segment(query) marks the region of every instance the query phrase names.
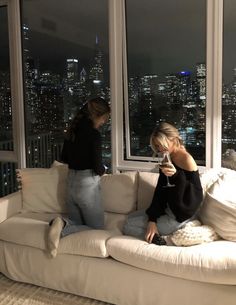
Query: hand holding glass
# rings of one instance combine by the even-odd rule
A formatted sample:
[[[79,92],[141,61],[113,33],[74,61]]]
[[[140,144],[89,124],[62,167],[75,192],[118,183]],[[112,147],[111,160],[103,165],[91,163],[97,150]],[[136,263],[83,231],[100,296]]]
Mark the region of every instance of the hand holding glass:
[[[161,166],[159,167],[162,168],[167,167],[172,168],[173,165],[172,164],[169,152],[161,152],[157,154],[157,158],[158,162],[157,165]],[[169,178],[170,177],[166,176],[167,180],[167,184],[164,186],[162,187],[174,187],[175,185],[170,183]]]

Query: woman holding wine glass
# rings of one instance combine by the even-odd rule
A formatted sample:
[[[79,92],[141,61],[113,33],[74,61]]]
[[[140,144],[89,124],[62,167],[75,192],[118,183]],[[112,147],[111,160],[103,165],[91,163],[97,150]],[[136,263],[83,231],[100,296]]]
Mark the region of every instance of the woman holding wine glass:
[[[159,126],[155,128],[150,138],[151,147],[155,154],[163,154],[161,161],[158,157],[159,163],[160,173],[154,193],[152,201],[149,207],[146,211],[142,210],[136,211],[130,214],[125,224],[124,229],[124,234],[135,236],[146,240],[147,242],[162,245],[167,243],[162,236],[167,236],[185,225],[189,221],[194,219],[198,211],[203,198],[203,194],[197,166],[195,161],[185,148],[182,140],[177,129],[169,123],[162,122]]]

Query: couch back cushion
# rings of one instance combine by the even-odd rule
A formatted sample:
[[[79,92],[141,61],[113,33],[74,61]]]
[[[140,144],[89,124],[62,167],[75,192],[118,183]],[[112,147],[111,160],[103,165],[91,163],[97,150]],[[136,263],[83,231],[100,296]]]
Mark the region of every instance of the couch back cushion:
[[[117,213],[105,212],[105,230],[108,230],[115,233],[119,235],[121,235],[123,231],[124,224],[128,216],[128,215]]]
[[[215,230],[222,238],[227,240],[236,241],[236,194],[235,190],[236,182],[236,171],[228,170],[227,172],[223,173],[213,185],[207,190],[205,199],[203,203],[202,207],[200,211],[200,218],[203,223],[212,226]]]
[[[156,187],[159,175],[158,173],[148,172],[139,172],[138,175],[138,195],[137,208],[140,209],[144,209],[148,208],[152,200],[155,188]],[[208,189],[224,174],[230,173],[232,171],[231,170],[223,168],[219,169],[207,169],[200,173],[201,184],[202,184],[204,196],[205,196]]]
[[[66,182],[68,171],[68,167],[62,163],[54,162],[51,168],[34,168],[18,169],[17,172],[18,179],[21,185],[23,201],[23,211],[52,213],[66,213]],[[137,199],[137,172],[125,172],[127,173],[105,175],[101,177],[101,193],[105,211],[114,213],[127,214],[136,209]]]
[[[20,183],[22,191],[23,205],[23,210],[25,211],[51,213],[65,213],[66,211],[65,199],[66,195],[66,181],[68,169],[64,164],[63,166],[57,166],[50,168],[32,168],[18,169],[17,172],[18,179]]]
[[[104,207],[105,211],[108,212],[123,214],[128,214],[136,209],[137,199],[137,172],[124,172],[126,173],[112,174],[108,174],[101,177],[101,190],[102,200]]]
[[[138,194],[137,205],[137,209],[144,209],[148,208],[151,203],[153,196],[155,188],[156,187],[159,175],[158,173],[146,172],[139,172],[138,175]]]

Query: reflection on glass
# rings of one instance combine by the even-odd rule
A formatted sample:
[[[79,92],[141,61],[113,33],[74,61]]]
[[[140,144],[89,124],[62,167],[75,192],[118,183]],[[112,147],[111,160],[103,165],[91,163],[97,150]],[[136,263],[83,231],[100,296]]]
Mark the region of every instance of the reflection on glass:
[[[110,101],[109,75],[108,44],[108,21],[107,0],[67,1],[61,1],[56,3],[57,8],[56,12],[54,0],[43,3],[35,0],[31,1],[22,0],[22,4],[23,24],[22,23],[25,80],[26,137],[27,143],[27,167],[49,167],[55,159],[59,160],[64,137],[64,132],[78,109],[91,97],[100,96]],[[103,149],[104,163],[110,167],[111,154],[110,123],[103,127]]]
[[[0,180],[0,197],[6,196],[7,195],[13,192],[17,191],[18,187],[17,185],[16,174],[15,169],[16,171],[17,165],[14,163],[4,162],[0,162],[0,173],[1,171]]]
[[[0,8],[0,48],[1,52],[0,61],[0,150],[13,150],[13,143],[12,122],[12,105],[11,98],[10,75],[9,49],[8,25],[7,8],[5,5]]]
[[[223,63],[223,67],[222,102],[222,166],[230,168],[236,170],[236,58],[235,60],[236,47],[235,43],[236,25],[235,21],[236,17],[236,2],[233,0],[224,0],[224,27]]]
[[[205,56],[206,50],[205,42],[206,22],[206,1],[180,0],[176,1],[168,0],[164,1],[158,0],[147,1],[143,0],[126,0],[127,14],[127,50],[128,72],[129,113],[130,131],[130,143],[131,155],[138,156],[151,156],[152,152],[149,145],[149,137],[155,125],[162,121],[166,121],[176,126],[180,132],[187,148],[201,166],[205,164],[205,115],[206,93],[206,60]]]

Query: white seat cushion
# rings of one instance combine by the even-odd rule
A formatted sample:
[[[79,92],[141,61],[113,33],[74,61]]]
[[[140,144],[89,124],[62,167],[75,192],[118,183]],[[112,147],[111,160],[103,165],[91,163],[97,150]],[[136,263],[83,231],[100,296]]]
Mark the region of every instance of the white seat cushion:
[[[192,280],[212,283],[236,285],[236,243],[227,241],[218,241],[187,247],[163,246],[159,246],[145,242],[135,238],[126,236],[121,236],[119,237],[112,237],[107,242],[108,253],[115,259],[126,264],[150,271],[164,274],[175,277]]]
[[[106,241],[113,235],[109,231],[103,230],[86,230],[88,231],[83,231],[71,234],[61,239],[59,245],[58,250],[58,254],[62,254],[64,253],[69,254],[86,256],[103,258],[108,257],[108,253],[106,247]]]
[[[13,243],[46,250],[46,242],[49,225],[50,220],[59,215],[58,214],[30,213],[21,213],[9,218],[9,219],[0,224],[0,240],[2,240]],[[95,257],[107,257],[108,255],[106,248],[106,242],[114,233],[103,230],[90,230],[76,233],[67,236],[61,239],[59,244],[58,253],[64,253],[81,255]]]
[[[46,242],[45,244],[46,236],[46,231],[48,227],[50,220],[59,215],[55,214],[32,213],[28,213],[20,213],[13,216],[7,219],[7,220],[0,224],[0,239],[6,241],[11,242],[17,244],[29,246],[41,249],[46,249]]]

